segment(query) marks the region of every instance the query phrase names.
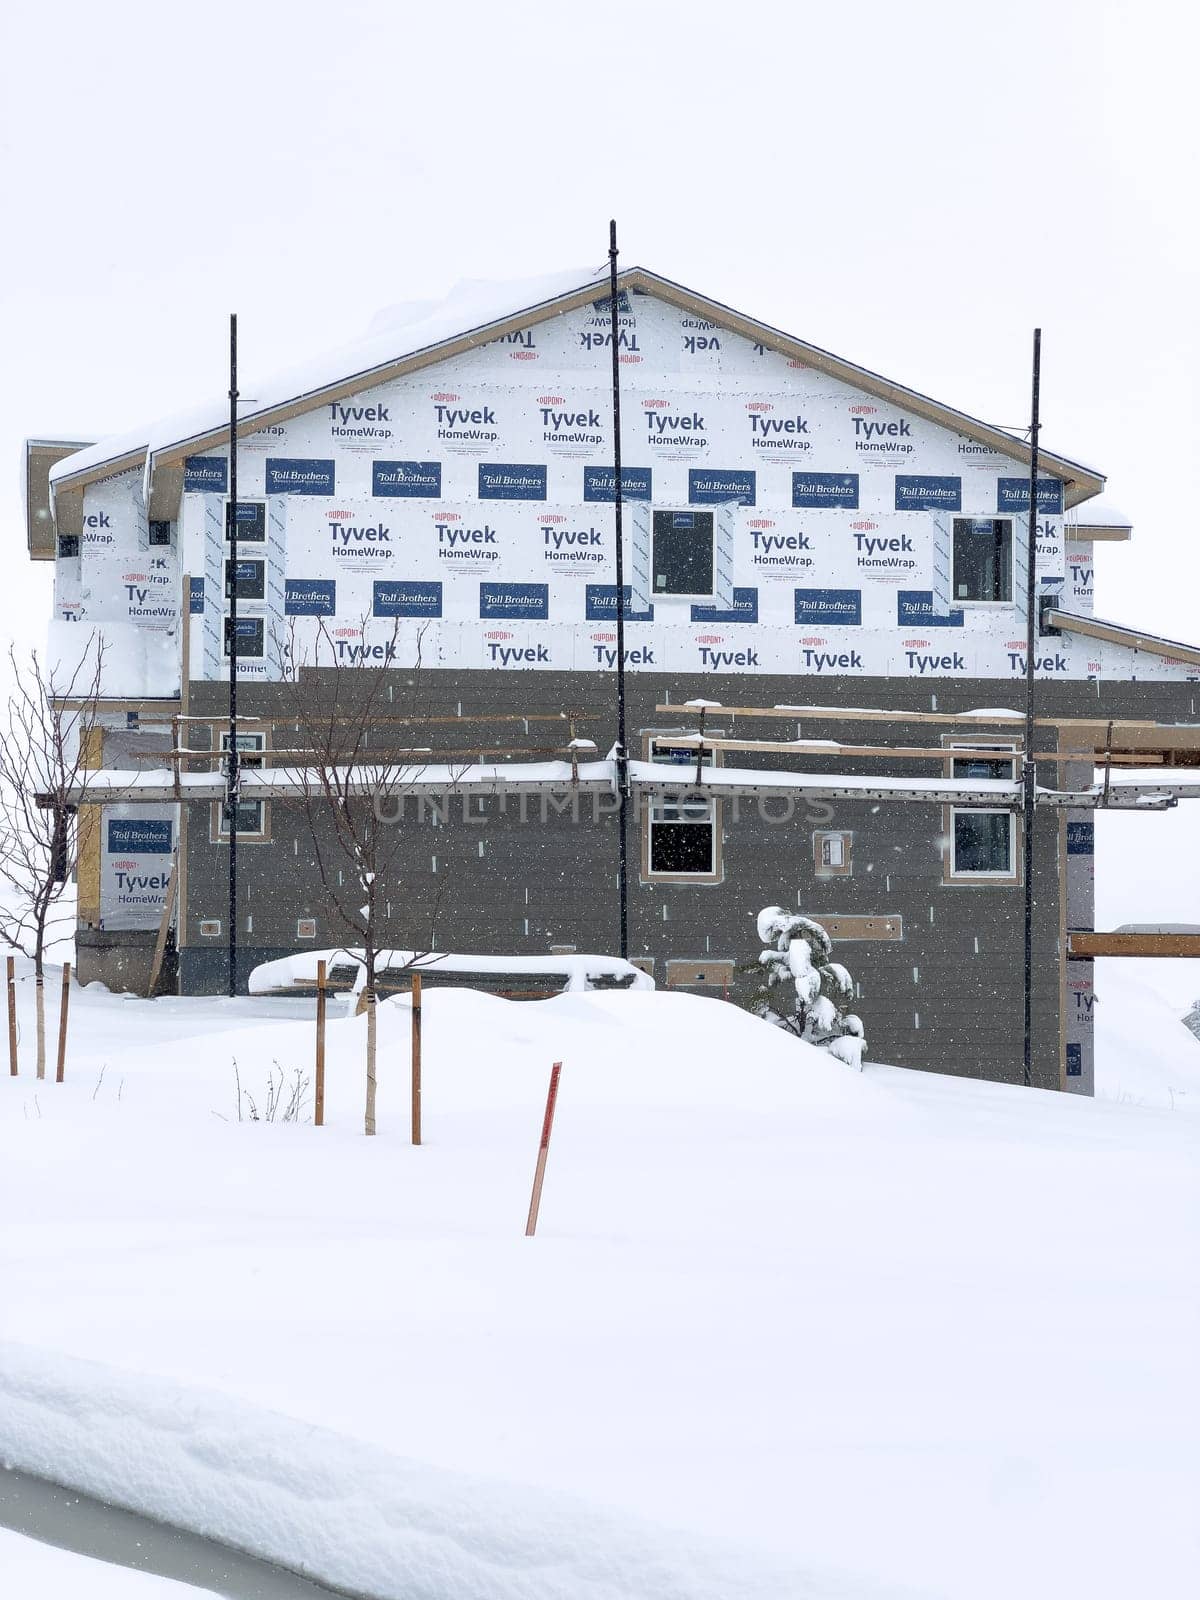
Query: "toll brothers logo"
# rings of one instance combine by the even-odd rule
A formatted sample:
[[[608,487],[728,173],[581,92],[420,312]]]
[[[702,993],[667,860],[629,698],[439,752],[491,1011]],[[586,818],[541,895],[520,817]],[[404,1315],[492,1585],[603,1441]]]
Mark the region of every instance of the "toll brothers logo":
[[[745,525],[751,544],[750,563],[764,578],[787,579],[796,574],[805,574],[815,566],[812,537],[803,531],[787,532],[780,530],[772,518],[749,518]]]
[[[535,620],[547,620],[549,614],[548,583],[515,583],[481,582],[479,612],[480,619]]]
[[[265,486],[267,495],[333,495],[335,491],[335,462],[331,459],[280,458],[267,456],[265,463]]]
[[[603,530],[593,524],[583,525],[573,522],[564,515],[551,513],[540,516],[538,525],[541,533],[543,562],[554,571],[574,575],[589,573],[594,574],[604,566],[607,559]]]
[[[375,460],[372,464],[372,493],[373,497],[431,498],[436,499],[441,497],[441,463],[436,461]]]
[[[543,442],[551,453],[570,457],[586,455],[605,444],[606,435],[600,409],[592,406],[581,407],[569,404],[565,396],[554,394],[536,396],[536,405],[540,422]]]
[[[331,544],[331,558],[337,566],[347,569],[365,569],[387,565],[395,558],[394,531],[390,523],[380,520],[369,523],[359,521],[355,512],[347,509],[329,511],[326,515]]]
[[[705,418],[698,410],[686,410],[665,399],[647,399],[642,401],[648,445],[658,451],[680,456],[693,456],[701,454],[709,448]]]
[[[796,588],[794,598],[794,620],[798,626],[862,626],[862,591],[857,589]],[[825,643],[823,639],[815,643]]]
[[[773,402],[765,400],[753,400],[746,403],[749,425],[749,442],[753,449],[772,458],[801,456],[811,450],[810,419],[799,412],[783,413]]]
[[[449,451],[458,454],[483,454],[499,442],[500,428],[494,403],[473,404],[454,392],[440,391],[430,395],[436,439]]]
[[[852,444],[857,454],[873,459],[903,459],[916,451],[912,438],[912,425],[907,418],[885,418],[875,405],[860,403],[848,407],[852,428]]]

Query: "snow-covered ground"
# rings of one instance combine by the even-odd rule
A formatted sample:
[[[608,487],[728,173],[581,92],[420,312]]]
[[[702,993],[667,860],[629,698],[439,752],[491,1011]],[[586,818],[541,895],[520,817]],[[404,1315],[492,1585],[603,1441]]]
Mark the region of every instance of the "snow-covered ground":
[[[870,1065],[861,1076],[719,1002],[673,993],[576,994],[527,1006],[444,988],[425,997],[424,1147],[408,1145],[408,1015],[402,1001],[382,1008],[379,1138],[361,1136],[363,1020],[331,1021],[327,1128],[237,1120],[234,1065],[261,1107],[268,1070],[311,1069],[311,1003],[283,1000],[139,1002],[91,990],[75,994],[67,1084],[0,1079],[0,1455],[352,1588],[430,1600],[930,1596],[1192,1596],[1200,1580],[1195,1502],[1200,1483],[1200,1122],[1129,1098],[1092,1101]],[[566,1063],[537,1240],[522,1237],[551,1060]],[[1130,1030],[1125,1065],[1147,1071],[1146,1026]],[[1185,1075],[1195,1040],[1155,1034]]]
[[[1096,1088],[1098,1097],[1130,1104],[1200,1113],[1200,1042],[1180,1020],[1186,1008],[1166,997],[1180,986],[1179,974],[1159,971],[1165,967],[1194,969],[1196,962],[1109,959],[1095,963],[1096,1017]],[[1200,992],[1200,969],[1194,978],[1195,992]]]

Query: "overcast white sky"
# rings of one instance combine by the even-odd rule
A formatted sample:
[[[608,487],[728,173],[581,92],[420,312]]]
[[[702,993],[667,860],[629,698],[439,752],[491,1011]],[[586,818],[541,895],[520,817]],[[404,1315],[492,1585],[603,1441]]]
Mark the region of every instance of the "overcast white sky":
[[[1027,418],[1031,328],[1043,325],[1043,441],[1108,473],[1109,497],[1134,517],[1134,544],[1101,551],[1096,610],[1198,641],[1196,210],[1195,20],[1185,4],[1014,0],[1000,8],[930,0],[596,6],[467,0],[419,8],[377,0],[156,4],[9,6],[0,28],[0,192],[7,244],[0,265],[6,379],[0,398],[3,524],[9,544],[0,626],[24,643],[40,639],[49,607],[48,571],[26,563],[18,469],[20,440],[38,432],[92,439],[224,390],[228,312],[239,311],[244,380],[358,335],[379,306],[441,295],[458,278],[520,276],[604,259],[609,215],[618,217],[623,255],[991,421],[1019,428]],[[1199,824],[1178,815],[1103,824],[1133,871],[1105,874],[1102,917],[1200,919]],[[1140,846],[1152,832],[1175,843],[1157,869]]]

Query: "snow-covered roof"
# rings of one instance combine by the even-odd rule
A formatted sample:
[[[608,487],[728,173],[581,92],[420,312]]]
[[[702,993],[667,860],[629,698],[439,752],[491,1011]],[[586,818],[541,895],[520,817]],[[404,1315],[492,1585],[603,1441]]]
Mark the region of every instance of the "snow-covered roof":
[[[364,376],[465,333],[540,306],[587,285],[594,285],[608,273],[577,268],[538,277],[491,283],[476,279],[457,284],[441,303],[414,302],[377,313],[365,337],[246,385],[249,399],[238,420],[248,427],[263,413],[358,375]],[[107,437],[56,464],[50,475],[52,484],[133,454],[153,453],[226,426],[230,402],[225,394],[205,402]]]
[[[623,958],[603,954],[489,955],[388,949],[377,952],[375,960],[376,972],[415,969],[424,975],[460,974],[465,978],[484,975],[561,976],[567,980],[566,989],[578,993],[597,986],[595,979],[622,979],[631,989],[654,990],[654,980]],[[331,972],[334,964],[363,964],[364,956],[360,949],[341,947],[307,950],[255,966],[249,978],[248,991],[252,994],[272,993],[305,983],[316,985],[319,962],[324,961]]]
[[[1068,523],[1077,523],[1081,526],[1121,529],[1132,529],[1132,519],[1106,498],[1098,497],[1087,502],[1085,509],[1081,508],[1068,515]]]
[[[1119,623],[1088,615],[1081,615],[1058,609],[1048,614],[1047,621],[1059,629],[1123,646],[1133,651],[1142,651],[1161,658],[1200,666],[1200,650],[1197,646],[1173,640]]]
[[[346,394],[382,381],[411,364],[425,363],[439,348],[484,341],[514,319],[530,326],[606,292],[607,270],[577,268],[509,282],[471,281],[459,284],[441,303],[413,302],[379,313],[365,338],[268,378],[246,383],[254,397],[239,417],[248,432],[285,408],[308,409],[335,388]],[[617,275],[621,287],[659,295],[747,337],[805,361],[846,382],[1023,461],[1030,449],[1022,439],[768,325],[641,267],[628,267]],[[150,475],[157,455],[219,445],[228,427],[228,399],[221,394],[202,404],[105,439],[58,462],[51,470],[50,488],[77,485],[116,469],[144,462]],[[1044,469],[1069,481],[1068,500],[1073,504],[1099,493],[1104,481],[1101,473],[1069,458],[1042,451]]]

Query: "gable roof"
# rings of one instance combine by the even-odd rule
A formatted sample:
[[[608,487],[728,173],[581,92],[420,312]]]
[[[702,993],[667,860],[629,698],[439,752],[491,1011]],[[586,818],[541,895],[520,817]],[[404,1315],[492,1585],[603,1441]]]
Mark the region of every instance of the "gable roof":
[[[262,386],[239,419],[239,430],[248,433],[463,353],[509,333],[527,329],[608,296],[607,271],[575,270],[523,282],[463,285],[436,309],[423,305],[362,340],[282,374]],[[1028,465],[1031,452],[1026,441],[636,265],[618,272],[618,287],[629,292],[645,292],[852,386]],[[228,401],[223,398],[110,438],[58,461],[50,470],[50,493],[57,512],[70,525],[73,508],[63,502],[80,501],[86,484],[138,466],[144,468],[150,516],[170,516],[178,502],[184,457],[228,444]],[[1042,449],[1039,456],[1044,471],[1064,479],[1067,507],[1100,493],[1104,475],[1073,460]]]

